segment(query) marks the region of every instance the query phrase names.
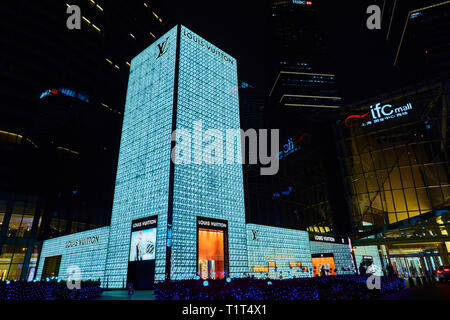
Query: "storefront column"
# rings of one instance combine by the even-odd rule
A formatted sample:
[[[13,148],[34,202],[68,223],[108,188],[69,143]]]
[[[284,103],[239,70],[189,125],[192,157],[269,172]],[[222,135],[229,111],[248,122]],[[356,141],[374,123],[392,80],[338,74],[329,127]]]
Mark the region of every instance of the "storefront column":
[[[449,253],[446,246],[445,242],[442,242],[440,245],[440,250],[443,264],[447,266],[450,265]]]
[[[385,244],[384,247],[388,261],[389,265],[392,266],[392,263],[389,250],[389,245],[387,244]]]
[[[7,205],[5,215],[3,221],[2,228],[0,228],[0,237],[5,237],[7,236],[7,232],[11,216],[13,208],[14,202],[10,197],[7,201]]]
[[[383,245],[378,245],[377,248],[379,256],[380,261],[381,263],[381,267],[385,276],[389,274],[388,273],[386,264],[383,253],[382,246]]]
[[[20,278],[20,280],[27,280],[29,266],[31,257],[34,250],[34,246],[32,241],[28,241],[28,243],[25,256],[21,273]]]

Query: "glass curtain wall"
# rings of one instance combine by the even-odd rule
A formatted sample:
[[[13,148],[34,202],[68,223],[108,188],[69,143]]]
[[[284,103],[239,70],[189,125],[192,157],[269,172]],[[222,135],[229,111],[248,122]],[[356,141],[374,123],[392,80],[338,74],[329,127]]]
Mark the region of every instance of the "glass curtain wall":
[[[450,183],[447,139],[449,134],[447,129],[448,115],[445,95],[439,87],[409,96],[400,96],[386,103],[398,105],[404,101],[412,101],[416,109],[414,114],[411,114],[400,121],[375,125],[370,128],[358,126],[351,128],[341,128],[341,139],[339,143],[347,187],[347,199],[351,207],[355,225],[359,227],[388,225],[448,206],[450,202]]]

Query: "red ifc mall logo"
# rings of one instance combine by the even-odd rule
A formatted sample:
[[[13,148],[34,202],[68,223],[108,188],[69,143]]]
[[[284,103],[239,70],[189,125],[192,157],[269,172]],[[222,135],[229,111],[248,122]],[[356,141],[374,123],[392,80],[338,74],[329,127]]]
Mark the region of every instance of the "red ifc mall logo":
[[[369,126],[375,124],[397,118],[407,116],[413,108],[411,103],[408,103],[404,106],[395,108],[390,104],[381,105],[381,103],[378,103],[374,106],[370,106],[370,111],[365,114],[361,115],[352,115],[348,116],[345,120],[345,126],[350,128],[358,126],[359,122],[362,122],[361,127]],[[366,118],[370,113],[371,117]]]

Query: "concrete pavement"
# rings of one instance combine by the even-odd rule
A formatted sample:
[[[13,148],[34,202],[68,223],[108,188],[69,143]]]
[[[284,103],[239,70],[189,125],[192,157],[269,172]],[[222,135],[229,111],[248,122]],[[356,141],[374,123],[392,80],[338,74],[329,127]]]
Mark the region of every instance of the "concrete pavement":
[[[410,288],[405,289],[401,291],[384,297],[379,300],[450,300],[450,283],[434,283],[432,284],[427,284],[422,286]]]
[[[128,291],[126,290],[111,290],[109,291],[104,291],[101,297],[94,299],[95,300],[133,300],[137,301],[138,300],[155,300],[154,294],[154,290],[136,290],[134,294],[130,297],[128,295]]]

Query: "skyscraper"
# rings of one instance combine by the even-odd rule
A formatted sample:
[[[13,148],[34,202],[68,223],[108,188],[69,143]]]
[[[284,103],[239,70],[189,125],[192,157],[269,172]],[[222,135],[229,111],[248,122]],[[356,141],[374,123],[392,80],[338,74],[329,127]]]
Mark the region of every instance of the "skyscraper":
[[[385,7],[385,12],[383,16],[384,23],[383,30],[386,34],[386,38],[392,49],[392,64],[399,73],[402,84],[406,84],[410,85],[414,83],[432,78],[448,79],[450,67],[450,19],[448,18],[450,13],[450,2],[443,0],[413,0],[409,1],[387,0]]]
[[[106,269],[106,277],[110,287],[121,287],[124,281],[139,281],[138,286],[148,286],[153,280],[176,279],[191,279],[198,275],[207,278],[223,277],[227,275],[238,277],[247,271],[246,240],[242,164],[206,164],[196,158],[195,153],[206,149],[211,140],[203,130],[213,129],[220,130],[240,128],[238,92],[231,89],[237,86],[237,63],[235,59],[183,26],[178,26],[171,29],[157,41],[132,60],[127,94],[111,225],[109,248]],[[194,150],[194,158],[191,164],[171,162],[171,151],[175,144],[170,137],[175,130],[183,130],[193,133],[194,139],[187,144]],[[146,252],[152,251],[153,255],[139,255],[139,237],[146,238]],[[235,148],[235,156],[240,157],[240,139]],[[136,231],[142,235],[134,237]]]
[[[332,128],[332,123],[336,119],[341,103],[334,73],[330,69],[326,41],[318,20],[319,10],[314,1],[281,0],[271,2],[268,30],[267,67],[269,78],[267,86],[267,104],[265,109],[268,128],[280,128],[280,171],[275,177],[255,177],[254,183],[249,183],[248,188],[259,190],[253,199],[250,192],[250,221],[318,232],[348,232],[345,204],[341,200],[341,187],[338,175],[337,157]],[[260,191],[262,184],[265,189]]]

